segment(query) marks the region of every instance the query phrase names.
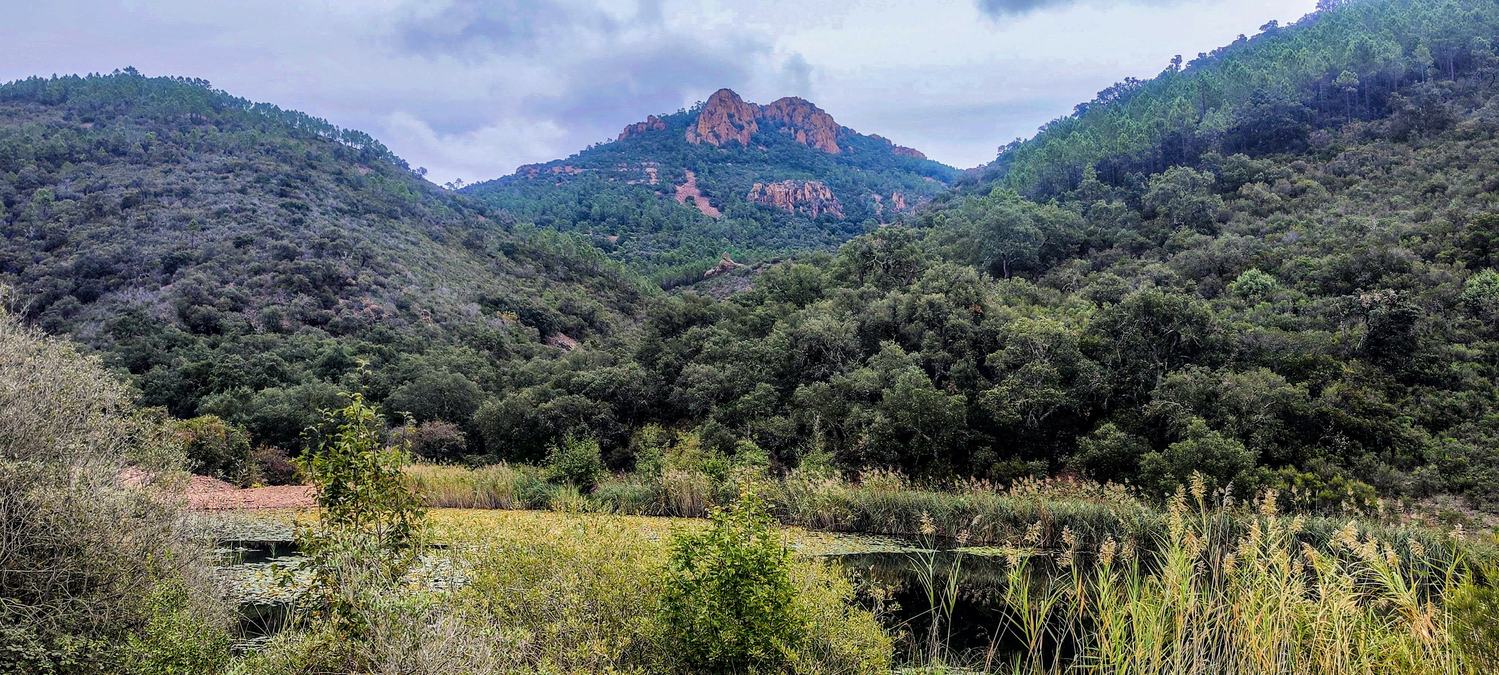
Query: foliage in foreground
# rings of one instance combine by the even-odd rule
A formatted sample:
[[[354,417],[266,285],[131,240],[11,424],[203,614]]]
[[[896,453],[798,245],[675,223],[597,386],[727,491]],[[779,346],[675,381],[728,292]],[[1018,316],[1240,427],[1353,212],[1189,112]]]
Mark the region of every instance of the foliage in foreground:
[[[701,533],[682,533],[673,543],[664,602],[665,623],[682,644],[684,661],[694,669],[719,672],[775,671],[795,652],[802,628],[792,606],[795,592],[790,580],[791,552],[772,532],[770,516],[754,493],[745,492],[731,509],[717,511],[711,515],[713,525]]]
[[[0,309],[0,673],[196,672],[222,662],[227,656],[226,616],[209,589],[201,550],[181,527],[177,507],[161,482],[184,461],[160,421],[135,411],[127,388],[92,359],[83,357],[67,343],[21,327],[16,319]]]
[[[643,529],[636,524],[585,516],[562,516],[543,520],[514,520],[497,529],[455,528],[447,537],[453,575],[464,582],[451,590],[422,590],[398,584],[369,589],[364,632],[351,636],[315,623],[304,631],[280,636],[267,650],[236,665],[238,673],[316,672],[320,669],[347,669],[350,663],[370,672],[433,673],[632,673],[697,672],[668,607],[690,612],[703,598],[673,591],[671,538],[713,535],[681,535],[682,524],[662,524],[666,532]],[[797,648],[780,652],[774,666],[759,672],[831,673],[888,673],[892,654],[891,642],[871,613],[854,607],[854,588],[838,569],[817,561],[796,559],[778,570],[789,591],[784,608],[796,633],[785,640]],[[751,594],[758,592],[754,583],[736,587]],[[733,575],[719,568],[718,577]]]
[[[422,501],[432,507],[560,510],[653,516],[702,517],[730,503],[741,490],[751,486],[766,503],[769,513],[781,523],[815,530],[922,537],[921,523],[928,520],[939,532],[962,532],[973,545],[1004,545],[1034,530],[1045,548],[1060,548],[1064,531],[1086,545],[1095,546],[1109,538],[1152,543],[1167,533],[1169,522],[1163,510],[1120,486],[1066,478],[1020,481],[1008,486],[977,480],[961,481],[941,487],[923,486],[891,471],[868,471],[853,479],[799,470],[776,478],[746,467],[691,467],[674,457],[658,470],[606,477],[593,491],[584,493],[557,486],[545,469],[523,465],[496,465],[472,469],[448,466],[418,465],[406,468]],[[1349,507],[1345,510],[1305,516],[1297,541],[1325,549],[1350,519],[1357,521],[1362,532],[1402,546],[1411,541],[1430,550],[1435,565],[1450,565],[1454,559],[1439,531],[1408,522],[1405,514]],[[1219,511],[1219,534],[1231,539],[1248,531],[1254,511],[1241,507]],[[1499,557],[1494,546],[1475,541],[1472,546],[1487,559]],[[1281,508],[1296,507],[1303,503],[1293,495],[1278,495]]]
[[[1167,512],[1169,527],[1162,539],[1147,549],[1134,541],[1109,539],[1095,547],[1073,546],[1056,553],[1038,550],[1036,536],[1015,541],[1000,596],[1012,619],[995,628],[995,646],[973,660],[985,672],[1063,673],[1459,673],[1495,666],[1489,655],[1474,649],[1458,632],[1469,616],[1465,608],[1444,604],[1442,593],[1473,583],[1455,566],[1408,564],[1408,560],[1427,561],[1431,551],[1412,541],[1401,550],[1349,527],[1337,534],[1331,550],[1319,550],[1297,542],[1304,519],[1277,514],[1272,498],[1264,503],[1251,530],[1226,540],[1219,531],[1218,509],[1208,507],[1199,488],[1190,499],[1179,491]],[[1006,653],[999,644],[1020,646]]]

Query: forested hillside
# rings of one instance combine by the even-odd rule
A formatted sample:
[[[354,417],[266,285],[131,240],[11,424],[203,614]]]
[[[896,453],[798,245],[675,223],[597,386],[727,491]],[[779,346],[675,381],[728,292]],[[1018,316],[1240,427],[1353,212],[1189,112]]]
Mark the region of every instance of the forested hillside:
[[[1030,196],[1045,197],[1077,186],[1090,166],[1107,182],[1135,180],[1177,164],[1195,162],[1207,151],[1258,153],[1305,150],[1313,132],[1403,111],[1407,124],[1419,124],[1422,110],[1438,108],[1445,93],[1440,86],[1410,90],[1411,84],[1450,82],[1463,72],[1494,66],[1494,26],[1499,23],[1499,6],[1490,1],[1436,0],[1429,2],[1392,2],[1377,0],[1320,0],[1318,11],[1289,27],[1267,22],[1253,39],[1245,38],[1185,62],[1179,56],[1156,78],[1146,81],[1127,77],[1043,128],[1033,139],[1008,145],[982,175]]]
[[[0,282],[12,287],[10,301],[28,320],[54,333],[70,333],[105,353],[108,364],[132,372],[147,402],[184,417],[215,411],[254,430],[258,439],[295,449],[301,429],[342,390],[364,388],[380,398],[423,376],[454,371],[447,383],[462,390],[498,387],[474,366],[559,352],[550,345],[610,335],[630,323],[646,288],[590,247],[556,234],[515,225],[427,183],[371,137],[296,113],[232,97],[195,80],[145,77],[131,70],[107,76],[36,78],[0,86]]]
[[[514,175],[466,187],[463,191],[507,213],[542,227],[587,234],[607,253],[669,286],[693,282],[725,252],[740,260],[754,260],[789,252],[833,248],[881,223],[891,222],[942,191],[958,172],[883,138],[861,134],[838,124],[814,104],[798,98],[785,98],[763,106],[744,101],[725,88],[691,109],[655,117],[626,128],[616,141],[595,145],[569,158],[520,168]]]
[[[1143,83],[1124,83],[1003,154],[984,176],[883,228],[840,195],[840,212],[777,222],[772,206],[717,202],[717,184],[751,192],[766,166],[840,189],[836,171],[863,169],[872,192],[940,183],[946,173],[881,139],[855,135],[794,102],[757,106],[719,95],[719,112],[685,111],[632,126],[620,140],[472,191],[504,217],[426,185],[370,138],[215,92],[200,83],[123,75],[19,82],[0,89],[0,170],[6,239],[0,266],[30,321],[81,338],[134,375],[147,400],[181,416],[213,413],[248,429],[253,441],[293,449],[310,416],[343,388],[411,416],[421,451],[436,460],[536,461],[569,439],[596,438],[614,468],[628,468],[656,426],[691,437],[709,458],[858,469],[888,466],[928,480],[1075,473],[1163,492],[1197,471],[1243,491],[1277,485],[1311,508],[1456,492],[1489,507],[1499,501],[1499,140],[1499,12],[1493,3],[1372,0],[1330,5],[1292,26],[1277,26]],[[833,252],[804,253],[755,277],[752,289],[720,301],[690,292],[651,298],[600,252],[549,231],[591,233],[619,257],[662,273],[678,262],[701,277],[700,255],[717,256],[729,230],[746,232],[762,250],[819,246],[873,227]],[[690,171],[722,221],[667,196]]]
[[[943,202],[923,212],[916,228],[888,227],[847,244],[835,255],[778,266],[757,279],[755,290],[721,303],[690,296],[664,300],[651,310],[642,341],[629,350],[581,353],[516,375],[523,388],[482,413],[479,422],[492,451],[511,459],[535,458],[562,434],[594,433],[628,459],[627,431],[649,421],[692,427],[715,453],[767,452],[782,465],[832,458],[842,468],[890,466],[932,479],[971,474],[999,479],[1066,471],[1165,491],[1196,471],[1241,488],[1283,486],[1308,506],[1368,503],[1374,494],[1417,496],[1455,491],[1492,506],[1499,495],[1499,271],[1499,230],[1494,177],[1499,174],[1499,69],[1487,40],[1499,32],[1494,4],[1372,0],[1321,12],[1135,88],[1137,94],[1093,103],[1001,157],[996,188]],[[1221,105],[1179,134],[1178,105],[1147,105],[1172,91],[1207,91],[1215,83],[1254,105]],[[591,374],[609,368],[641,371],[641,390],[623,399],[590,395]],[[1344,89],[1322,101],[1291,97],[1340,80]],[[565,401],[579,414],[568,422],[535,411]],[[1379,37],[1380,61],[1358,65],[1371,36]]]

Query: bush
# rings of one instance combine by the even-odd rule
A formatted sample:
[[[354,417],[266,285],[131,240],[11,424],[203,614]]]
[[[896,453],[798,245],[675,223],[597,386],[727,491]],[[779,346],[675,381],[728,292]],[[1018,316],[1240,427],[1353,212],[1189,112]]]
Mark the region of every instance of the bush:
[[[189,461],[189,467],[195,473],[216,477],[242,486],[250,484],[254,478],[251,445],[248,434],[242,429],[214,415],[205,415],[176,423],[176,434],[183,447]]]
[[[0,309],[0,543],[0,658],[0,673],[117,672],[131,659],[129,644],[159,644],[160,625],[150,621],[167,589],[179,589],[173,604],[204,638],[226,628],[228,614],[213,592],[204,551],[183,528],[175,500],[161,497],[186,463],[165,422],[134,411],[128,389],[109,374],[97,360],[80,355],[72,346],[26,329]]]
[[[604,470],[600,447],[596,440],[590,439],[568,438],[559,445],[553,446],[548,456],[548,466],[556,479],[585,491],[592,490]]]
[[[198,613],[191,610],[192,597],[181,583],[168,583],[155,588],[145,602],[144,613],[147,618],[141,631],[127,638],[125,649],[129,672],[156,675],[193,675],[216,672],[227,663],[230,645],[229,634],[222,626],[204,625]]]
[[[1239,442],[1207,427],[1206,423],[1199,419],[1194,419],[1189,424],[1183,440],[1173,443],[1163,452],[1150,452],[1140,458],[1141,483],[1159,494],[1164,494],[1187,482],[1194,473],[1200,473],[1217,487],[1224,487],[1232,483],[1241,490],[1254,487],[1241,484],[1255,465],[1255,453]]]
[[[393,444],[406,446],[416,456],[424,459],[440,461],[452,461],[461,457],[467,446],[466,434],[456,425],[445,421],[436,420],[413,425],[408,424],[397,428],[392,433]]]
[[[260,482],[270,485],[289,485],[297,483],[298,475],[295,462],[285,450],[277,447],[261,445],[251,452],[251,461],[255,478]]]
[[[780,671],[795,653],[805,630],[805,619],[792,604],[797,594],[790,578],[791,552],[774,536],[768,511],[757,497],[746,491],[732,507],[712,513],[712,525],[705,531],[678,535],[673,542],[662,603],[664,624],[688,666],[700,672]]]
[[[379,438],[385,427],[381,416],[356,393],[345,408],[325,413],[329,426],[337,429],[304,454],[299,468],[317,489],[318,520],[315,526],[298,529],[297,540],[310,559],[313,577],[309,598],[316,613],[327,618],[332,629],[356,641],[364,636],[372,609],[380,600],[381,592],[393,586],[414,564],[425,516],[403,470],[408,457],[401,447],[384,447]]]

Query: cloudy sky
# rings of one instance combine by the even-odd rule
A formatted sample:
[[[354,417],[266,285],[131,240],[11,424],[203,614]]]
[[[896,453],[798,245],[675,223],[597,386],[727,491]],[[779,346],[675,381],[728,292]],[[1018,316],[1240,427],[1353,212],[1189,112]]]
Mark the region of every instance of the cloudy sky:
[[[816,102],[844,125],[921,149],[938,160],[964,168],[993,159],[997,146],[1034,130],[1124,76],[1151,77],[1176,53],[1191,57],[1253,32],[1270,19],[1290,22],[1312,10],[1316,0],[843,0],[682,1],[674,0],[153,0],[50,0],[7,6],[0,21],[0,81],[49,74],[102,72],[133,65],[145,73],[200,77],[236,95],[294,108],[374,135],[437,181],[486,179],[509,173],[518,165],[566,156],[651,113],[676,111],[726,86],[759,103],[794,94]]]

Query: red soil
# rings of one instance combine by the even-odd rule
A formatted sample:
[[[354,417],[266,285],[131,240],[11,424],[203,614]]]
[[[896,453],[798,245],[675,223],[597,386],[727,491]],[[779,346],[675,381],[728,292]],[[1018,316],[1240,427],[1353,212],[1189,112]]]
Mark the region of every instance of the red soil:
[[[716,219],[722,215],[720,211],[712,205],[699,189],[694,172],[685,171],[685,182],[675,187],[675,200],[679,203],[688,203],[688,199],[702,214]]]
[[[238,488],[221,480],[202,476],[193,476],[186,492],[188,508],[195,510],[229,510],[310,508],[316,504],[312,486],[271,486],[255,488]]]

